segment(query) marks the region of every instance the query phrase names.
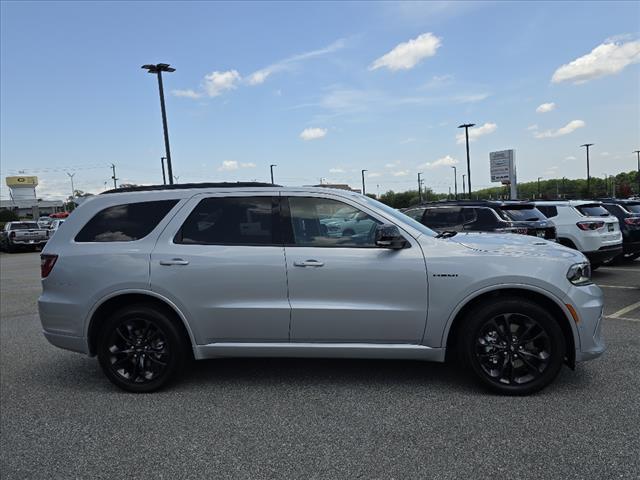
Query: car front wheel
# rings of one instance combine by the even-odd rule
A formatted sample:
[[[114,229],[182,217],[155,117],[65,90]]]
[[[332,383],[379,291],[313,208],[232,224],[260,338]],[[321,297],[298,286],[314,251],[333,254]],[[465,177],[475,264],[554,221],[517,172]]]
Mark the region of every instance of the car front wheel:
[[[563,364],[565,353],[565,343],[562,331],[555,318],[543,307],[527,299],[500,299],[484,304],[467,314],[459,339],[459,348],[464,364],[482,384],[499,393],[511,395],[526,395],[540,390],[550,383],[558,374]]]
[[[187,345],[173,319],[165,312],[152,306],[141,304],[124,308],[116,312],[106,320],[99,333],[97,352],[99,362],[105,374],[112,383],[125,390],[138,393],[154,391],[167,384],[181,369],[187,357]]]

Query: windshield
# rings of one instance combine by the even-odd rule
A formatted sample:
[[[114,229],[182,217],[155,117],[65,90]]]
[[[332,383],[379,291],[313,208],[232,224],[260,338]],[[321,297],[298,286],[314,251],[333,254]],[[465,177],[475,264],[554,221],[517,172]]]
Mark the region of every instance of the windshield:
[[[420,223],[403,213],[376,200],[366,196],[362,196],[366,201],[368,203],[375,207],[380,209],[398,221],[409,225],[413,228],[428,236],[436,237],[437,233]]]
[[[39,228],[36,222],[21,222],[19,223],[12,223],[10,229],[12,230],[33,229],[37,229]]]
[[[626,210],[631,213],[640,213],[640,202],[636,203],[629,203],[622,205],[621,206]]]
[[[587,216],[598,216],[605,217],[610,215],[608,211],[600,204],[586,204],[575,207],[582,215]]]
[[[522,206],[512,206],[511,205],[507,206],[501,207],[502,212],[506,215],[509,220],[518,221],[535,221],[546,220],[546,217],[536,208],[532,206],[520,207]]]

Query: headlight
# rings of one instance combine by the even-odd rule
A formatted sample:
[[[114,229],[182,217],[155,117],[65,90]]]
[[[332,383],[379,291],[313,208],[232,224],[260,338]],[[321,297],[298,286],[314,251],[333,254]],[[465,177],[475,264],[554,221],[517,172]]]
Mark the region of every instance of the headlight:
[[[591,278],[591,270],[589,262],[583,262],[572,265],[569,269],[567,273],[567,278],[572,284],[580,286],[581,285],[587,285],[592,283]]]

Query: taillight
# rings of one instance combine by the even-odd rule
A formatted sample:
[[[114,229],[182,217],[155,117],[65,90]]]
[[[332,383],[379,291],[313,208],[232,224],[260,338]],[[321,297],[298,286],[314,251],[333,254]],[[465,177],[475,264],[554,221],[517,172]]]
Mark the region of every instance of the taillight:
[[[629,217],[624,219],[625,224],[629,225],[640,226],[640,217]]]
[[[591,230],[596,230],[605,226],[605,222],[599,221],[585,221],[583,222],[577,222],[577,226],[582,230],[586,231]]]
[[[58,258],[58,255],[50,254],[41,254],[41,278],[45,278],[49,275],[53,268]]]

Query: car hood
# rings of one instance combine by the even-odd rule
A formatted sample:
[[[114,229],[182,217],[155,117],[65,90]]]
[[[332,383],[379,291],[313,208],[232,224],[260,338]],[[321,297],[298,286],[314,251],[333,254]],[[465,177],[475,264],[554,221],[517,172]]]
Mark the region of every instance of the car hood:
[[[531,236],[514,234],[503,234],[475,232],[473,233],[460,233],[446,240],[457,243],[463,246],[478,252],[509,255],[512,256],[528,256],[561,258],[578,261],[583,261],[587,258],[578,251],[563,246],[557,243]]]

